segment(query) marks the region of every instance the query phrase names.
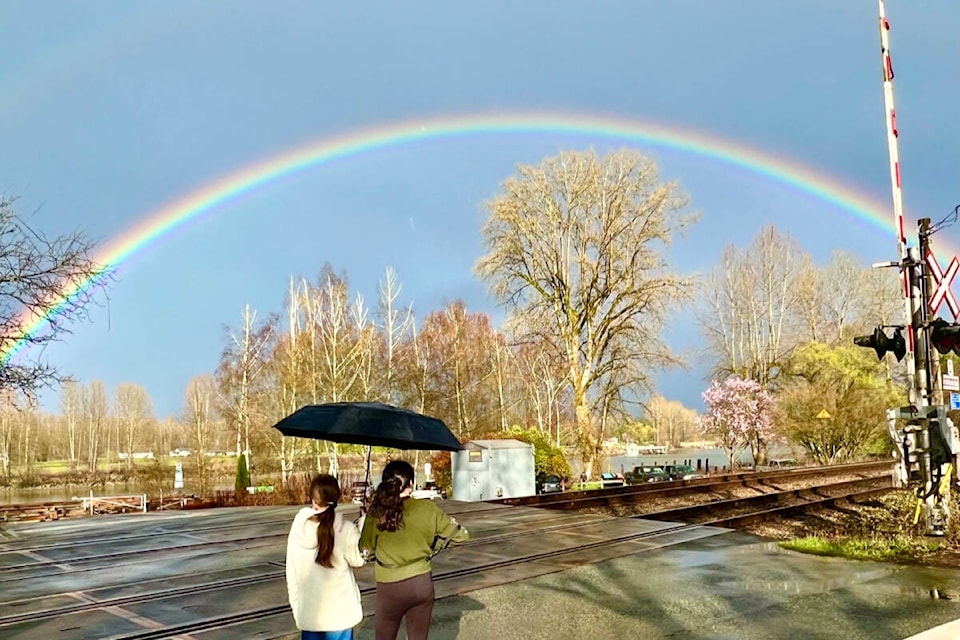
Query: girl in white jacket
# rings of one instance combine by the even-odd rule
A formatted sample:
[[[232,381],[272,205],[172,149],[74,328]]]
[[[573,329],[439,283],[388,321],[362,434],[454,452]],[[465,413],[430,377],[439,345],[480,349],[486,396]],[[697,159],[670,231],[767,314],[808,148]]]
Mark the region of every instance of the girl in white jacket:
[[[337,480],[333,476],[322,474],[313,479],[310,489],[311,507],[305,507],[296,514],[288,536],[286,559],[286,576],[289,601],[302,640],[352,640],[352,628],[362,620],[360,593],[351,567],[363,566],[363,561],[358,549],[359,533],[358,525],[343,518],[335,509],[341,494]]]

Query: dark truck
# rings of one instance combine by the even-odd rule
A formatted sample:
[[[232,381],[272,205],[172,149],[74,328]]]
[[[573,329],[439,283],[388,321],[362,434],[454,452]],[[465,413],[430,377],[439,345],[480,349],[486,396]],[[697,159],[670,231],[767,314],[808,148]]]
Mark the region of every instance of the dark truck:
[[[664,471],[670,480],[686,480],[704,477],[704,475],[699,472],[691,465],[665,465]]]
[[[668,481],[669,477],[662,467],[647,465],[633,467],[633,470],[625,473],[624,478],[627,483],[632,485],[653,482]]]

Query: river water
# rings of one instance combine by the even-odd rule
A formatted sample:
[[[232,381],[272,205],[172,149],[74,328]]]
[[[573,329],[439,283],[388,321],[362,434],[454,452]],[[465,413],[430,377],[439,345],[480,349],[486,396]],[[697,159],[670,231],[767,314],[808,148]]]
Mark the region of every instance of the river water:
[[[150,499],[160,496],[157,490],[139,483],[131,482],[127,483],[109,483],[93,487],[86,485],[70,485],[43,487],[19,488],[4,487],[0,489],[0,504],[34,504],[50,502],[69,502],[73,500],[91,496],[91,492],[94,497],[115,497],[147,494]],[[196,489],[191,488],[188,482],[178,493],[189,495],[196,493]],[[232,484],[227,479],[226,484],[215,488],[222,490],[233,490]],[[164,494],[174,494],[174,489],[170,487],[164,490]]]
[[[75,498],[89,497],[92,491],[95,497],[138,495],[145,493],[137,483],[114,483],[93,487],[82,485],[70,485],[47,487],[14,488],[8,487],[0,488],[0,504],[29,504],[49,502],[63,502],[70,501]]]

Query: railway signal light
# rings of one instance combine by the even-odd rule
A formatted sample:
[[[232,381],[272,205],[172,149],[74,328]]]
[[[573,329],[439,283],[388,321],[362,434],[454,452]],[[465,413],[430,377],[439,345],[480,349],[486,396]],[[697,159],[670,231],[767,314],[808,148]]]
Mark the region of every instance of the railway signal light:
[[[902,360],[906,353],[906,344],[901,332],[900,328],[895,329],[893,338],[889,338],[881,327],[877,327],[871,335],[854,337],[854,343],[858,346],[873,348],[877,354],[878,358],[882,360],[884,356],[887,352],[892,352],[895,356],[898,362]]]
[[[960,356],[960,325],[948,323],[941,318],[937,318],[930,323],[930,330],[929,337],[931,345],[940,353],[944,354],[952,352]]]

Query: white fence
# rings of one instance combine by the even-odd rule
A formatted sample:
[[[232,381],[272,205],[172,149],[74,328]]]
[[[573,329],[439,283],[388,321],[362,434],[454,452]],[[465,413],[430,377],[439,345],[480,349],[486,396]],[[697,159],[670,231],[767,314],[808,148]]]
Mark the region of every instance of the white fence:
[[[82,500],[82,507],[84,511],[89,511],[91,515],[95,515],[97,507],[117,508],[126,509],[134,509],[147,513],[148,502],[146,494],[123,496],[99,497],[94,497],[92,490],[89,497],[73,497],[72,500]]]

